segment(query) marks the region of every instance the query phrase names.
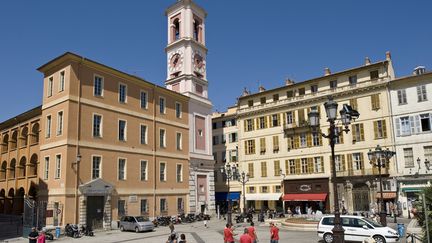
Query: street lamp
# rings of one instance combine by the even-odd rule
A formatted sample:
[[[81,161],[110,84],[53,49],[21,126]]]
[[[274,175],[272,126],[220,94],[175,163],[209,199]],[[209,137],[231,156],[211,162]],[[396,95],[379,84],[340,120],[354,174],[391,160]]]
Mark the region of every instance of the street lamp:
[[[385,163],[387,163],[391,157],[393,157],[396,153],[388,149],[384,150],[379,146],[381,145],[377,145],[374,151],[370,149],[368,153],[368,158],[371,164],[372,165],[378,167],[379,179],[380,186],[381,204],[380,217],[380,221],[383,226],[387,226],[386,217],[385,204],[383,196],[383,188],[381,170],[382,167],[385,167]]]
[[[232,180],[236,178],[238,178],[239,175],[237,167],[234,165],[230,166],[232,165],[226,164],[220,168],[221,173],[225,176],[227,180],[228,192],[228,204],[227,215],[228,213],[227,222],[228,224],[232,224],[232,208],[230,194],[230,180]]]
[[[311,110],[308,115],[309,125],[314,133],[320,133],[324,137],[329,139],[331,149],[332,167],[332,182],[333,186],[334,206],[334,226],[332,230],[333,234],[333,243],[344,243],[344,230],[342,226],[341,221],[339,207],[339,201],[337,191],[336,165],[335,160],[335,153],[334,149],[335,145],[335,139],[339,136],[341,131],[336,127],[336,121],[340,120],[344,128],[341,130],[348,134],[350,121],[358,118],[360,114],[355,110],[352,109],[350,105],[344,104],[342,110],[339,111],[341,118],[339,119],[337,117],[337,113],[338,103],[334,101],[332,97],[330,96],[328,101],[324,102],[325,111],[326,109],[327,120],[330,124],[330,129],[328,134],[321,133],[318,129],[320,125],[319,123],[320,117],[318,110]]]
[[[246,204],[245,189],[245,185],[249,180],[249,174],[247,174],[243,171],[238,178],[238,181],[242,184],[242,188],[243,192],[242,191],[243,197],[243,212],[245,216],[246,214]]]

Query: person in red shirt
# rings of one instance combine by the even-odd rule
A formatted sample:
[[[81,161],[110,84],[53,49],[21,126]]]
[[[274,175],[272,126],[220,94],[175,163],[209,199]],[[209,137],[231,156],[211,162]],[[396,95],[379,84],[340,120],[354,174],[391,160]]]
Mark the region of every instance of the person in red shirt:
[[[254,224],[255,223],[251,222],[250,227],[248,229],[248,233],[252,240],[252,243],[256,243],[257,241],[256,228],[255,230]]]
[[[226,226],[226,228],[224,230],[224,243],[233,243],[235,242],[233,236],[233,231],[231,227],[231,224],[227,223]]]
[[[246,228],[244,229],[244,233],[240,238],[239,243],[252,243],[253,241],[250,235],[249,236],[249,232],[248,228]]]
[[[275,226],[273,222],[271,223],[270,224],[270,243],[278,243],[279,239],[279,234],[278,236],[279,230],[276,226]]]

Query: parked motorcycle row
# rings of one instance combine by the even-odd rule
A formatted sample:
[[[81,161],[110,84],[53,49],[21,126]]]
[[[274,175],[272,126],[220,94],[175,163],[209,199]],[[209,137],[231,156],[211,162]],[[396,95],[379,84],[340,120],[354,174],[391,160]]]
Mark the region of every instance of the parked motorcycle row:
[[[155,227],[162,226],[167,226],[171,224],[191,223],[197,221],[210,220],[210,215],[202,213],[200,213],[196,215],[193,213],[186,214],[182,213],[182,214],[171,216],[158,216],[152,221]]]

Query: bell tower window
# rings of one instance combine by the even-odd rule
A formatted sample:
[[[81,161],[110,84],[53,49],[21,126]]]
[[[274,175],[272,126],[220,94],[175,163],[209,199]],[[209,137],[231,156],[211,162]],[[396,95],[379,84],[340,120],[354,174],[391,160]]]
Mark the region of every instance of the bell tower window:
[[[171,19],[171,42],[172,42],[176,41],[180,39],[180,16],[178,15]]]
[[[202,43],[202,22],[199,18],[195,16],[194,18],[193,25],[193,36],[194,40],[198,41],[198,42]]]

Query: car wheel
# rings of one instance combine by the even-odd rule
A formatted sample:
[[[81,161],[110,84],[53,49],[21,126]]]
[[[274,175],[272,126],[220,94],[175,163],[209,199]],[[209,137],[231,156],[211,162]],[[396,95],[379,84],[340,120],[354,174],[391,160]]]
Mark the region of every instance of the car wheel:
[[[124,227],[122,226],[120,226],[120,231],[124,231]]]
[[[332,243],[334,239],[332,234],[331,233],[328,233],[324,234],[323,238],[326,243]]]
[[[385,239],[383,238],[385,237],[379,236],[374,236],[373,238],[376,242],[377,243],[386,243]]]
[[[135,227],[135,232],[138,233],[140,232],[138,227]]]

